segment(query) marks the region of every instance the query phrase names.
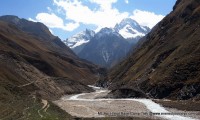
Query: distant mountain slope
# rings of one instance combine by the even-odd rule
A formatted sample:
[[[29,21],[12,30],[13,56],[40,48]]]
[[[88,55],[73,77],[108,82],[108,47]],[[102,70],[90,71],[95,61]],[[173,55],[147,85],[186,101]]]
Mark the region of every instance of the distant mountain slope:
[[[39,22],[35,22],[29,21],[25,19],[21,19],[16,16],[8,15],[4,15],[6,16],[1,16],[0,19],[2,21],[7,22],[14,25],[19,29],[27,33],[37,37],[38,40],[49,43],[45,46],[49,48],[48,49],[55,52],[59,52],[59,53],[64,55],[68,55],[72,57],[77,57],[72,51],[70,48],[63,44],[63,42],[57,37],[52,35],[47,27],[43,24]],[[63,51],[64,48],[67,51]]]
[[[114,68],[111,72],[109,76],[111,85],[109,89],[116,90],[125,89],[129,89],[144,92],[150,97],[159,98],[184,99],[200,99],[200,38],[200,28],[199,30],[200,22],[200,1],[196,0],[178,0],[175,5],[172,12],[168,15],[159,23],[153,29],[146,37],[143,44],[129,57],[124,61]],[[128,95],[133,93],[126,93],[128,97]]]
[[[82,50],[78,55],[78,56],[82,58],[90,61],[98,65],[109,68],[110,67],[117,63],[120,60],[125,57],[128,52],[130,48],[130,45],[121,35],[109,28],[103,28],[105,29],[101,29],[97,34],[95,34],[94,38],[91,39],[89,43],[85,45],[85,46]]]
[[[73,51],[77,54],[81,51],[88,42],[94,37],[95,33],[94,31],[86,29],[86,30],[81,32],[77,34],[76,34],[68,39],[63,41],[64,43],[72,49],[73,49]]]
[[[114,30],[123,36],[128,42],[133,43],[137,43],[139,39],[147,34],[150,30],[150,28],[147,28],[149,27],[139,25],[136,21],[130,18],[125,18],[127,19],[123,19],[120,23],[115,25]]]
[[[5,119],[42,119],[42,118],[38,111],[41,110],[41,114],[46,118],[57,119],[55,118],[64,119],[68,116],[64,111],[60,110],[55,106],[49,102],[49,107],[46,113],[43,112],[42,107],[42,101],[46,101],[54,100],[59,98],[63,95],[68,94],[94,91],[86,85],[90,84],[94,84],[100,78],[102,70],[99,67],[88,62],[80,59],[57,37],[51,35],[47,27],[40,23],[36,23],[19,18],[15,16],[2,16],[0,19],[0,88],[0,118]]]
[[[85,29],[87,30],[84,31],[79,33],[64,41],[66,45],[68,45],[79,57],[87,60],[104,67],[109,68],[111,67],[123,59],[127,54],[130,50],[131,46],[133,46],[137,43],[139,39],[146,35],[150,30],[148,27],[141,26],[134,20],[130,18],[126,18],[128,19],[124,19],[118,24],[116,24],[114,28],[102,28],[99,32],[95,33],[94,31]]]
[[[98,67],[88,62],[84,61],[83,61],[76,56],[71,49],[68,48],[59,38],[52,35],[49,31],[47,27],[41,23],[37,23],[25,20],[26,19],[20,19],[19,18],[14,16],[10,16],[12,21],[13,17],[14,19],[19,19],[18,23],[22,24],[22,25],[18,26],[19,25],[9,21],[4,25],[4,23],[2,22],[2,29],[1,27],[2,39],[5,41],[5,39],[15,45],[6,44],[2,42],[3,45],[1,45],[3,49],[1,50],[7,51],[8,48],[11,52],[15,52],[17,54],[22,54],[28,57],[26,61],[33,62],[33,65],[36,60],[41,61],[41,65],[40,63],[35,64],[39,69],[40,65],[44,67],[51,67],[51,69],[45,69],[42,72],[46,73],[51,76],[57,76],[70,77],[68,78],[79,80],[80,78],[86,76],[84,75],[80,75],[78,69],[84,69],[86,70],[81,72],[88,74],[87,72],[92,72],[92,77],[94,72],[98,69]],[[25,30],[24,30],[19,26],[25,26],[24,29],[27,23],[31,26],[35,27],[35,29],[42,29],[40,33],[45,38],[39,37],[41,36],[36,33],[39,31]],[[4,20],[1,19],[6,17],[8,16],[2,16],[1,18],[0,16],[0,21],[4,21]],[[87,84],[90,84],[85,81],[83,81]],[[26,24],[24,25],[23,25],[23,21]],[[30,60],[29,61],[29,56],[31,56]],[[38,26],[37,25],[37,24],[42,24]],[[78,75],[73,75],[73,74],[77,74]],[[47,63],[43,63],[43,61],[45,62]],[[33,29],[32,27],[29,28]],[[70,72],[70,74],[67,73]],[[25,33],[22,32],[24,31]],[[41,33],[43,32],[44,34]],[[48,70],[50,71],[45,71]]]

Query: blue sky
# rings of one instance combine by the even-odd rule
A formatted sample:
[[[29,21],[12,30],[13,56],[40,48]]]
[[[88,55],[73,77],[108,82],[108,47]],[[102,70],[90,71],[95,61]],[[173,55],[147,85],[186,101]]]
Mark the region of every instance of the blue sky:
[[[123,19],[129,17],[135,19],[140,25],[147,26],[151,28],[165,16],[172,11],[173,6],[177,0],[1,0],[0,5],[0,16],[5,15],[15,15],[21,18],[25,18],[32,21],[41,22],[48,26],[54,35],[58,36],[62,39],[65,39],[87,28],[92,29],[97,31],[104,27],[113,27],[117,23],[118,23]]]

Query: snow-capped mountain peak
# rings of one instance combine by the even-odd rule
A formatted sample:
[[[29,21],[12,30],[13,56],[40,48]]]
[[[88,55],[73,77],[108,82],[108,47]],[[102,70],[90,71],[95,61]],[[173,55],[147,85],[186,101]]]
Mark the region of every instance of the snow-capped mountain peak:
[[[141,26],[134,20],[130,18],[125,18],[127,19],[123,19],[120,23],[115,26],[116,27],[119,29],[122,28],[127,25],[131,25],[129,26],[136,28]]]
[[[110,67],[114,65],[127,55],[127,54],[133,45],[137,43],[139,39],[146,35],[150,30],[148,27],[139,25],[136,21],[130,18],[128,18],[123,20],[118,24],[116,24],[114,28],[110,28],[106,27],[101,29],[98,32],[94,33],[96,32],[90,30],[86,30],[75,35],[68,39],[66,43],[80,58],[85,59],[98,65],[109,68]]]
[[[134,20],[130,18],[125,18],[127,19],[123,19],[119,24],[116,24],[115,28],[114,26],[115,31],[119,32],[119,34],[121,34],[124,38],[128,39],[132,39],[142,37],[146,35],[144,34],[147,34],[150,30],[149,28],[145,26],[141,26]]]
[[[74,36],[71,37],[64,41],[63,42],[68,46],[73,49],[74,48],[81,45],[86,43],[89,42],[92,37],[94,37],[95,33],[94,31],[87,29],[86,30],[74,35]]]
[[[119,34],[121,34],[125,39],[130,38],[135,38],[139,36],[142,37],[140,36],[145,36],[145,34],[141,32],[140,32],[133,28],[129,25],[124,26],[123,28],[119,30]]]

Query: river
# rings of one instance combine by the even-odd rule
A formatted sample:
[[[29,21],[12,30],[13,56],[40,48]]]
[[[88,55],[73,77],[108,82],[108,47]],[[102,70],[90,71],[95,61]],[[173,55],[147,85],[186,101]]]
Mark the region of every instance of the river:
[[[73,116],[80,117],[88,118],[109,117],[136,117],[153,119],[170,120],[196,120],[199,118],[193,118],[189,115],[185,114],[183,117],[183,113],[187,113],[186,111],[182,111],[174,110],[174,108],[172,113],[169,109],[167,109],[156,103],[150,99],[105,99],[101,97],[105,96],[108,92],[109,94],[109,90],[89,85],[91,86],[88,87],[92,87],[95,91],[95,92],[88,93],[84,93],[73,95],[69,95],[63,96],[60,100],[54,101],[54,103]]]

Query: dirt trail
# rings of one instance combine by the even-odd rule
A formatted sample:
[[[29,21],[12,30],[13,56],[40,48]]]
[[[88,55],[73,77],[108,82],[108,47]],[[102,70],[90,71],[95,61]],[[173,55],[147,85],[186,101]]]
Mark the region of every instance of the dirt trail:
[[[42,107],[39,111],[38,109],[38,113],[42,119],[43,115],[39,112],[43,110],[45,113],[49,107],[48,101],[43,99],[42,99],[41,103],[44,105]]]
[[[24,87],[32,84],[36,82],[37,81],[32,81],[32,82],[22,85],[17,86],[19,87]]]
[[[47,77],[33,81],[29,82],[29,83],[17,86],[18,87],[25,87],[32,84],[37,83],[39,81],[46,80],[44,79],[49,79],[49,77]]]

